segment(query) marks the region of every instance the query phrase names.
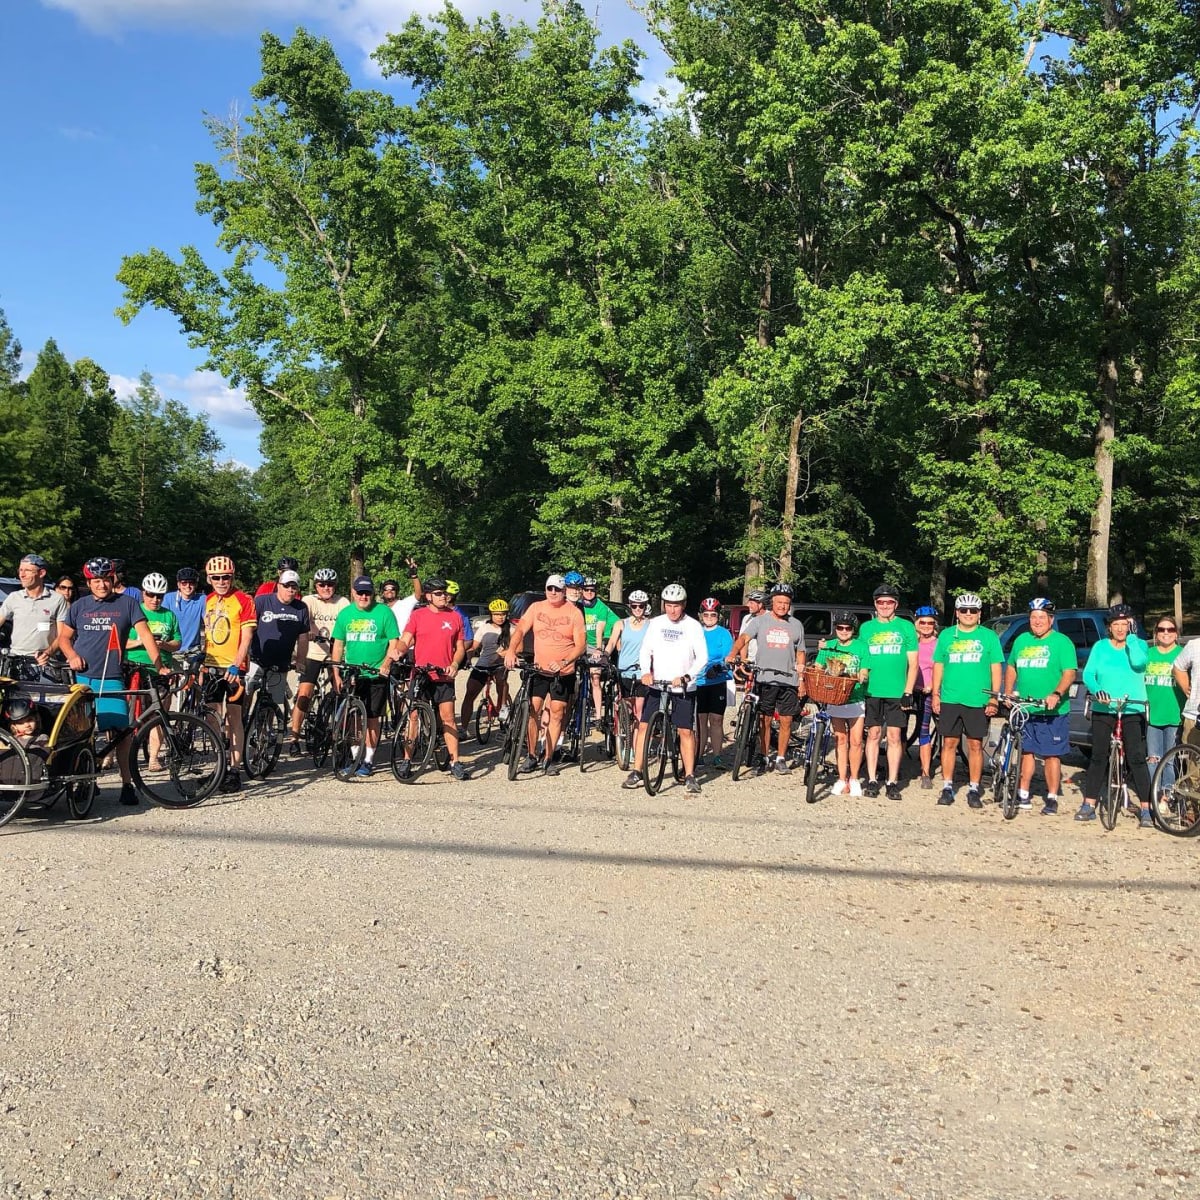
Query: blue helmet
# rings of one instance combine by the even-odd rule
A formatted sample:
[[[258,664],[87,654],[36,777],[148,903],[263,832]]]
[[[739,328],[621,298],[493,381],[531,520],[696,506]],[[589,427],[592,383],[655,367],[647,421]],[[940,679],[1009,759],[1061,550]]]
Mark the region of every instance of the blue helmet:
[[[917,618],[937,618],[938,614],[937,610],[933,606],[927,605],[916,608],[914,615]]]
[[[1037,611],[1044,611],[1050,613],[1055,613],[1055,603],[1052,599],[1044,597],[1037,597],[1029,601],[1028,608],[1030,612]]]
[[[584,583],[584,577],[580,571],[572,570],[566,573],[564,577],[565,585],[571,587],[582,587]]]

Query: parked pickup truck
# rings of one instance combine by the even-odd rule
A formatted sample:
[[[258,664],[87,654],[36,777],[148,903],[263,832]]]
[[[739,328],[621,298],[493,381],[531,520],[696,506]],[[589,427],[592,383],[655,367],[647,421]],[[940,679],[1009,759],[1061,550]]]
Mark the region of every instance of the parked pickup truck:
[[[1090,724],[1086,716],[1087,690],[1082,681],[1082,670],[1086,663],[1093,645],[1106,638],[1105,609],[1062,609],[1055,614],[1055,628],[1069,638],[1076,648],[1079,673],[1071,689],[1070,730],[1070,744],[1086,755],[1090,755],[1092,742]],[[1020,613],[994,618],[986,624],[998,634],[1006,659],[1017,636],[1029,628],[1028,613]],[[1147,642],[1152,641],[1142,622],[1137,620],[1135,632]]]

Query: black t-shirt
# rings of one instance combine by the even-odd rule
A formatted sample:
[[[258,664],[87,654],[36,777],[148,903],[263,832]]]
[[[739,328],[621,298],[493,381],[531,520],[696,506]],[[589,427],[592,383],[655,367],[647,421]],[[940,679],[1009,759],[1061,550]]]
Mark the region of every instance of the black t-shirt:
[[[257,621],[250,648],[250,659],[266,668],[285,670],[292,664],[296,645],[301,635],[310,632],[310,621],[308,607],[298,597],[288,601],[279,601],[277,591],[256,597],[254,601]]]

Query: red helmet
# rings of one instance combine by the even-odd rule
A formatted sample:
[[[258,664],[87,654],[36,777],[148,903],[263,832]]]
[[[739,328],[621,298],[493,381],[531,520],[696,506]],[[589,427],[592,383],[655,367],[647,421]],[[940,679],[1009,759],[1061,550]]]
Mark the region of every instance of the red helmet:
[[[698,609],[702,612],[719,612],[721,608],[721,604],[719,600],[713,597],[708,597],[701,601]]]

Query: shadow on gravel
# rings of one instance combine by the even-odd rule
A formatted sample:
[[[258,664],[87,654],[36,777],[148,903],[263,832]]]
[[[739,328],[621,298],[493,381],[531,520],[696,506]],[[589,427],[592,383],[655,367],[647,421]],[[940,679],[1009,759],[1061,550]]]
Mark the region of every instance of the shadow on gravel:
[[[226,830],[178,829],[167,832],[149,829],[122,829],[119,835],[188,840],[235,841],[264,845],[379,851],[523,861],[555,860],[572,863],[706,871],[754,871],[819,878],[845,878],[973,885],[984,884],[1027,886],[1036,889],[1073,889],[1087,891],[1200,892],[1200,881],[1141,879],[1090,879],[1010,874],[902,870],[898,869],[761,861],[744,859],[689,856],[670,857],[611,852],[391,838],[244,832],[233,834]]]

